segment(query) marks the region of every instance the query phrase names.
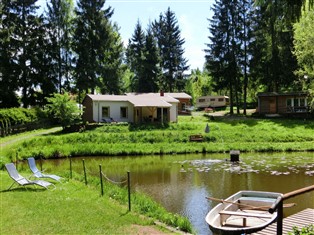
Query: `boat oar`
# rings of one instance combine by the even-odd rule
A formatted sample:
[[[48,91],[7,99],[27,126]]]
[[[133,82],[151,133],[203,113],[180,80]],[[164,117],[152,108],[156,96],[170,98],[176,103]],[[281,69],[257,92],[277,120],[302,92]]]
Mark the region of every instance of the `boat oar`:
[[[206,199],[219,202],[222,203],[226,203],[233,204],[241,206],[250,207],[252,209],[263,209],[267,210],[272,206],[260,206],[258,207],[247,204],[240,203],[226,200],[222,199],[215,198],[211,197],[206,197]],[[289,204],[284,204],[283,206],[284,208],[288,208],[297,205],[294,203],[287,203]]]

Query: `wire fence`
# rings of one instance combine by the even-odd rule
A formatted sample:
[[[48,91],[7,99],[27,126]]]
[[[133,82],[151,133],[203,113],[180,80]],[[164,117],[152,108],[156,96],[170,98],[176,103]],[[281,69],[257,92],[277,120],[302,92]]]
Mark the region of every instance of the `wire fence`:
[[[116,181],[112,179],[109,178],[102,170],[102,168],[100,164],[99,167],[99,175],[101,190],[100,188],[101,194],[102,197],[104,194],[103,179],[112,184],[119,185],[123,185],[127,183],[128,191],[128,206],[130,212],[131,210],[131,191],[130,176],[130,172],[127,172],[127,179],[122,181]],[[89,184],[88,183],[87,176],[87,172],[86,168],[85,161],[86,160],[82,159],[82,163],[84,176],[85,185]],[[72,172],[72,161],[71,156],[69,156],[70,164],[70,178],[71,180],[73,175]]]

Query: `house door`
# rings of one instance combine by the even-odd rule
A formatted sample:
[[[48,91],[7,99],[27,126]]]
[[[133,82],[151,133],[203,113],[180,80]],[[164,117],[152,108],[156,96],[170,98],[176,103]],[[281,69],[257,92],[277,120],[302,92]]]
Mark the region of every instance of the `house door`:
[[[275,98],[270,98],[269,103],[269,111],[271,114],[275,114],[276,112],[276,102]]]

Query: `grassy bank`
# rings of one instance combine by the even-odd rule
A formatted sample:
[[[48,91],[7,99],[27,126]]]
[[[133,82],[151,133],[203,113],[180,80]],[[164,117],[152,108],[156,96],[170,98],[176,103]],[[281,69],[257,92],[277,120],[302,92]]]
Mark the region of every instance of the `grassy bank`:
[[[197,116],[187,116],[179,117],[178,123],[172,123],[167,126],[158,126],[154,125],[140,126],[134,126],[126,124],[106,124],[93,130],[77,133],[63,134],[59,132],[55,134],[34,137],[10,146],[10,148],[3,147],[2,154],[4,161],[10,160],[14,160],[17,155],[19,159],[24,159],[31,156],[57,157],[68,156],[85,156],[132,155],[180,153],[215,152],[224,152],[234,149],[245,151],[314,151],[314,122],[306,120],[271,119],[235,118],[218,117],[212,118],[201,115]],[[189,136],[194,134],[201,134],[205,137],[203,142],[189,142]],[[210,128],[210,133],[203,133],[207,123]]]
[[[0,142],[1,146],[0,167],[9,162],[30,157],[49,157],[80,156],[137,155],[151,154],[213,152],[224,152],[233,149],[238,149],[242,151],[314,151],[314,121],[298,120],[276,119],[271,120],[233,117],[213,117],[198,115],[197,116],[179,117],[179,122],[163,126],[152,125],[142,126],[134,126],[126,124],[106,124],[93,130],[77,133],[66,134],[59,132],[42,135],[38,133],[31,135],[20,135],[18,142],[14,137],[2,138]],[[89,179],[89,185],[86,186],[79,182],[83,180],[81,176],[74,174],[73,180],[57,185],[56,191],[36,190],[16,190],[7,192],[1,191],[2,214],[1,219],[1,234],[24,233],[102,233],[106,234],[129,233],[134,224],[139,225],[151,225],[154,219],[186,231],[191,231],[190,223],[184,218],[169,213],[150,199],[144,195],[136,194],[132,195],[132,212],[127,211],[127,192],[125,188],[116,187],[111,184],[105,185],[105,196],[100,198],[98,179]],[[5,171],[1,173],[1,190],[6,189],[12,183]],[[204,142],[189,142],[189,135],[200,134],[204,136]],[[203,133],[207,123],[210,128],[210,133]],[[55,173],[68,178],[64,171]],[[146,219],[142,220],[139,215],[145,215]],[[19,169],[26,175],[25,169]],[[43,228],[45,224],[49,224],[48,228]]]
[[[138,194],[132,194],[132,211],[128,212],[126,189],[105,184],[104,196],[101,197],[99,192],[95,187],[98,181],[95,179],[87,186],[77,180],[67,180],[62,183],[56,183],[56,190],[44,190],[28,186],[28,189],[22,188],[17,188],[10,191],[6,191],[12,182],[6,172],[0,172],[1,180],[1,234],[106,234],[143,234],[137,229],[142,229],[138,225],[147,227],[161,233],[171,233],[163,227],[154,225],[155,220],[161,221],[169,225],[191,232],[191,226],[187,219],[167,212],[160,206],[144,195]],[[23,170],[22,174],[27,174]],[[75,178],[79,177],[74,175]]]

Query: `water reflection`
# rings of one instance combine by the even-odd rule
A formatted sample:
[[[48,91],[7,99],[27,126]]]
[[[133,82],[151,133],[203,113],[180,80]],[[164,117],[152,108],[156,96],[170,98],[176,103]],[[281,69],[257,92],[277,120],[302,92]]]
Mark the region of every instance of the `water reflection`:
[[[133,190],[144,192],[153,198],[165,207],[169,211],[188,217],[198,234],[211,234],[204,218],[210,209],[218,203],[206,200],[206,197],[225,198],[240,190],[256,190],[286,193],[307,186],[314,184],[314,157],[313,153],[301,153],[253,154],[249,154],[241,154],[239,164],[234,164],[226,160],[229,156],[225,154],[187,155],[180,155],[136,157],[106,157],[92,158],[86,157],[85,162],[89,172],[98,172],[98,165],[101,164],[103,170],[108,177],[113,178],[117,181],[123,181],[126,177],[126,172],[131,171],[131,182]],[[284,210],[285,215],[289,215],[309,207],[314,209],[314,191],[288,200],[287,203],[292,202],[296,202],[298,206]],[[81,159],[77,158],[73,160],[73,167],[76,171],[81,172]]]

